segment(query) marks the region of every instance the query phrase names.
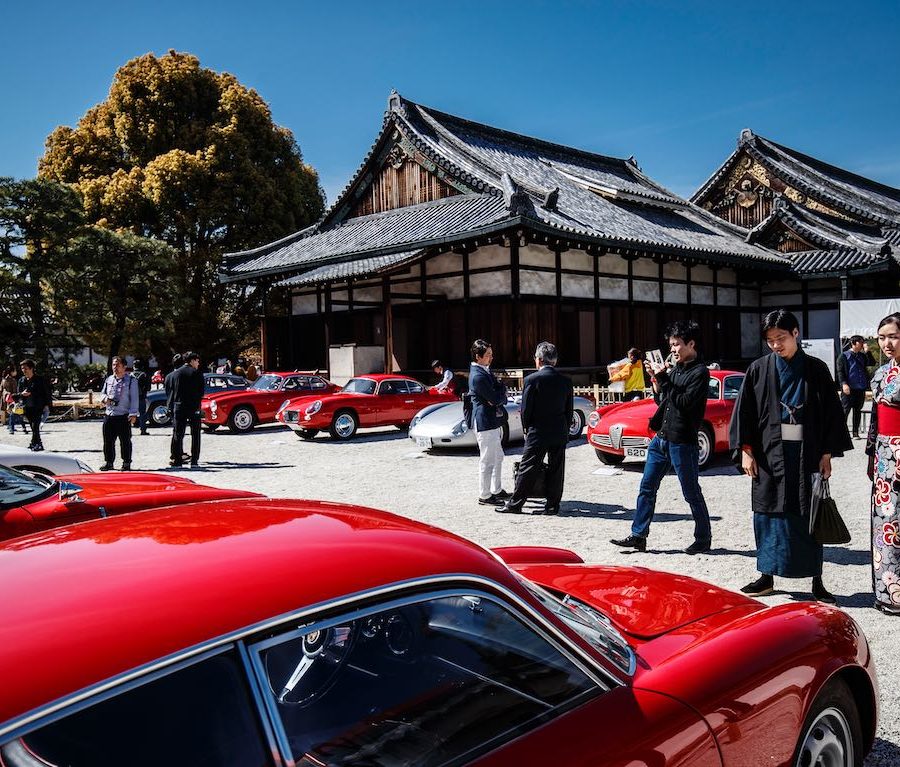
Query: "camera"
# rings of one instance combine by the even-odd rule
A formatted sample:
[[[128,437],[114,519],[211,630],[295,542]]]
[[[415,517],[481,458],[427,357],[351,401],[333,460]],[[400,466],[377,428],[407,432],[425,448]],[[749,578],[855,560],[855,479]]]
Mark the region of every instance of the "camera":
[[[114,407],[118,406],[119,402],[119,400],[110,398],[111,399],[107,399],[107,404],[112,407]]]

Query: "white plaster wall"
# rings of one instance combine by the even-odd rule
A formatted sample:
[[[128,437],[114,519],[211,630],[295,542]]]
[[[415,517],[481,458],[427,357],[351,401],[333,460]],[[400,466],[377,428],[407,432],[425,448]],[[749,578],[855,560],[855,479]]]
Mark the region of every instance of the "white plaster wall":
[[[337,301],[348,302],[348,294],[346,289],[342,290],[332,290],[331,296],[332,304],[332,311],[337,312],[348,311],[349,307],[345,303],[340,305],[336,303]]]
[[[593,276],[563,274],[561,277],[561,292],[564,297],[572,297],[594,299],[594,283]]]
[[[691,268],[691,282],[700,282],[713,283],[713,272],[708,266],[702,265],[696,265]]]
[[[390,286],[391,293],[399,293],[412,295],[414,294],[418,296],[421,294],[421,285],[419,281],[415,282],[392,283]]]
[[[754,306],[758,305],[759,299],[759,291],[755,289],[740,287],[740,301],[742,306]]]
[[[693,304],[702,305],[712,305],[714,302],[713,288],[710,286],[705,286],[691,285],[691,300]]]
[[[318,313],[318,308],[317,295],[314,293],[307,295],[294,295],[292,298],[292,315],[306,315]]]
[[[617,255],[608,254],[599,258],[599,271],[603,273],[622,274],[627,275],[627,263],[624,259]]]
[[[679,303],[683,304],[687,303],[687,287],[685,284],[677,283],[665,283],[664,288],[664,301],[668,303]]]
[[[658,278],[659,274],[659,265],[650,259],[648,258],[638,258],[633,263],[633,276]]]
[[[476,274],[470,275],[469,282],[469,291],[471,296],[509,296],[511,293],[511,277],[510,272],[505,270],[490,273]]]
[[[626,279],[601,277],[599,281],[600,293],[600,298],[628,300],[628,280]]]
[[[460,271],[462,270],[462,255],[451,252],[439,255],[431,258],[425,262],[426,266],[426,273],[429,275]]]
[[[519,262],[521,266],[538,266],[555,267],[555,253],[544,246],[530,244],[519,248]]]
[[[771,282],[763,286],[762,291],[764,294],[776,291],[783,292],[799,292],[800,288],[800,282],[789,280],[781,280],[783,281]]]
[[[561,254],[561,263],[563,268],[587,271],[593,273],[594,265],[594,258],[583,250],[572,249]]]
[[[762,349],[762,343],[759,330],[760,326],[760,315],[757,313],[741,312],[741,356],[746,358],[758,356]]]
[[[735,271],[731,269],[719,269],[718,280],[719,285],[737,285],[737,275]]]
[[[496,245],[491,245],[477,249],[469,255],[469,265],[470,269],[484,268],[510,265],[510,256],[509,249]]]
[[[461,277],[439,278],[429,279],[427,285],[427,291],[428,293],[445,295],[448,300],[463,298],[464,294],[463,282],[463,278]]]
[[[664,264],[663,269],[663,276],[667,279],[686,279],[686,270],[684,265],[678,262],[671,261]]]
[[[737,289],[732,287],[725,287],[719,286],[718,291],[718,304],[721,306],[737,306]]]
[[[840,301],[840,288],[834,290],[830,290],[826,292],[818,293],[814,293],[810,292],[808,295],[809,303],[813,304],[832,303]]]
[[[659,293],[659,283],[645,280],[633,280],[633,296],[635,301],[650,302],[659,302],[660,298]]]
[[[763,295],[761,303],[763,307],[783,307],[802,303],[802,297],[800,293],[786,293],[777,295]]]
[[[519,284],[520,282],[520,294],[556,296],[556,291],[555,274],[548,272],[538,272],[524,269],[520,269]]]
[[[360,288],[354,287],[353,294],[354,302],[359,301],[381,302],[383,298],[383,292],[381,286],[377,287],[370,287]],[[407,287],[405,286],[391,286],[392,291],[399,287]],[[412,284],[418,294],[418,285]]]

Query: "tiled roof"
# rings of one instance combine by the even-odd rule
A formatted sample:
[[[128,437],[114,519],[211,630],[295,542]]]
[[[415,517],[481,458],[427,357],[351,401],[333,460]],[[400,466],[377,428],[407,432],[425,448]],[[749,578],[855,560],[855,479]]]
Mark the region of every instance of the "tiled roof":
[[[319,267],[290,278],[280,281],[277,285],[293,287],[308,285],[323,284],[338,280],[371,276],[414,260],[423,254],[422,249],[392,254],[392,255],[363,258],[331,264]]]
[[[835,250],[827,250],[807,251],[785,254],[790,258],[794,271],[801,275],[836,273],[875,271],[883,271],[893,260],[891,256],[883,256],[866,252],[851,248],[840,248]]]

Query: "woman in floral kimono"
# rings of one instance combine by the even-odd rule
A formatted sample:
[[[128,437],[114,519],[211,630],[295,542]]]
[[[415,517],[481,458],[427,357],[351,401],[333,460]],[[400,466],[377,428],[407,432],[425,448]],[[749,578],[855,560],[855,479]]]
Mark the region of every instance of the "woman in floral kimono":
[[[897,506],[900,493],[900,314],[895,313],[884,318],[878,327],[878,343],[889,361],[874,373],[871,383],[873,402],[866,452],[869,456],[868,475],[873,480],[872,493],[872,564],[875,607],[886,614],[900,615],[900,511]]]

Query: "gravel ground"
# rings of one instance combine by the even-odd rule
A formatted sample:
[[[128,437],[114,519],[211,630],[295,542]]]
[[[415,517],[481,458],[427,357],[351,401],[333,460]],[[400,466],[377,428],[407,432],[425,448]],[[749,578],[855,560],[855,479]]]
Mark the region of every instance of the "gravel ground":
[[[223,431],[203,435],[201,466],[189,475],[202,483],[256,490],[272,496],[323,499],[381,508],[452,531],[486,546],[521,544],[555,545],[574,549],[588,562],[635,564],[689,575],[735,590],[756,577],[748,481],[721,458],[700,476],[712,519],[714,550],[707,555],[687,556],[681,550],[692,541],[692,520],[674,475],[663,480],[647,553],[626,553],[610,544],[609,538],[627,536],[643,464],[623,464],[621,473],[610,477],[593,474],[601,465],[583,438],[569,444],[564,499],[559,517],[501,515],[477,503],[477,453],[467,452],[422,453],[397,429],[364,430],[353,443],[336,443],[321,435],[311,442],[300,441],[284,427],[263,427],[243,436]],[[900,656],[900,619],[882,615],[871,607],[869,535],[869,493],[862,442],[855,442],[856,449],[835,463],[831,490],[854,538],[849,546],[826,548],[824,581],[837,596],[840,605],[863,627],[875,655],[881,690],[881,709],[878,739],[866,766],[900,765],[900,684],[896,670]],[[102,463],[100,422],[46,423],[43,438],[46,449],[70,452],[96,468]],[[167,469],[169,430],[153,429],[149,436],[134,436],[134,469],[148,470]],[[770,604],[809,597],[809,581],[776,580],[777,593],[762,600]],[[511,491],[513,463],[522,447],[509,448],[503,469],[504,487]],[[4,442],[27,445],[26,437],[2,431]]]

